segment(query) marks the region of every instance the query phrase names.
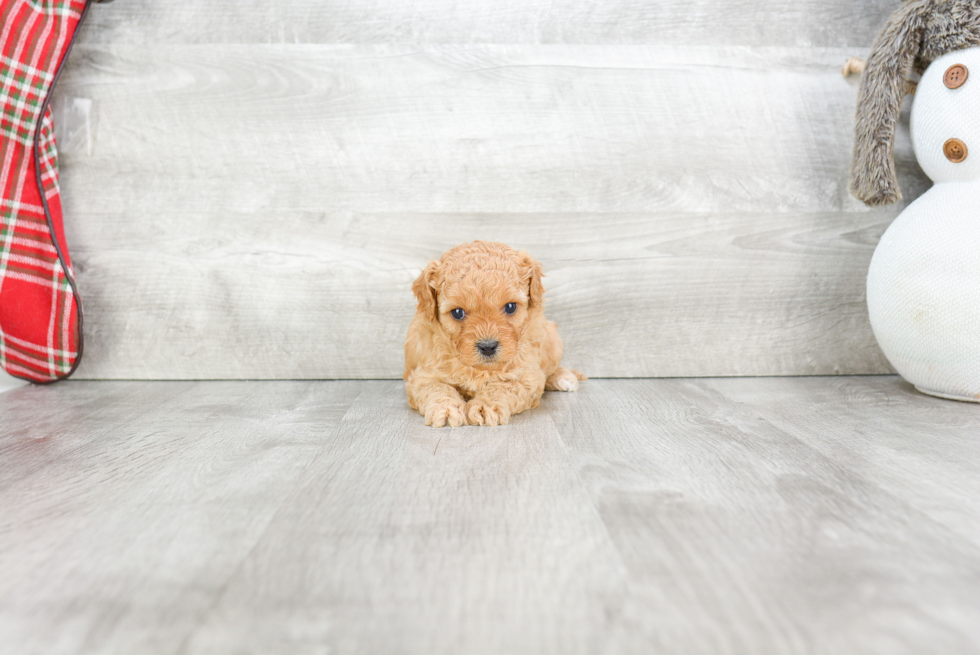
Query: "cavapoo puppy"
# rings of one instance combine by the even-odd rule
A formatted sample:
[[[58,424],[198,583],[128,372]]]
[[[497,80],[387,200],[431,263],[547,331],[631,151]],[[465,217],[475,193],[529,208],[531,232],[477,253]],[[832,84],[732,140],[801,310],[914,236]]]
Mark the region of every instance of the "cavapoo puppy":
[[[410,406],[425,417],[426,424],[434,427],[507,424],[511,416],[537,406],[544,390],[576,391],[579,380],[587,379],[579,372],[559,366],[564,348],[555,323],[544,319],[541,265],[527,254],[500,243],[477,241],[457,246],[427,265],[412,287],[417,300],[417,312],[406,337],[404,378]]]

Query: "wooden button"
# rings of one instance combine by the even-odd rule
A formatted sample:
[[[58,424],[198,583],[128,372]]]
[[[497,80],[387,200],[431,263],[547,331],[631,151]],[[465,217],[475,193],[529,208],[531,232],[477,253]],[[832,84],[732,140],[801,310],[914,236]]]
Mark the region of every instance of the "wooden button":
[[[954,163],[960,163],[966,160],[968,156],[968,150],[966,145],[961,139],[953,138],[945,142],[943,149],[944,153],[948,160]]]
[[[951,89],[957,89],[965,84],[969,75],[969,71],[966,66],[960,64],[956,64],[947,69],[943,79],[945,86]]]

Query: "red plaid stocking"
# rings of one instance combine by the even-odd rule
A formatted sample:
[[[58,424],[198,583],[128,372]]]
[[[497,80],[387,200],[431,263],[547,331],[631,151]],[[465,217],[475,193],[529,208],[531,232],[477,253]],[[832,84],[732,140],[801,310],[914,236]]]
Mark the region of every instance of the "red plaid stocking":
[[[49,382],[68,377],[78,365],[82,354],[81,311],[63,228],[54,130],[48,103],[49,95],[88,4],[87,0],[0,0],[0,149],[0,326],[0,365],[11,375],[36,382]]]

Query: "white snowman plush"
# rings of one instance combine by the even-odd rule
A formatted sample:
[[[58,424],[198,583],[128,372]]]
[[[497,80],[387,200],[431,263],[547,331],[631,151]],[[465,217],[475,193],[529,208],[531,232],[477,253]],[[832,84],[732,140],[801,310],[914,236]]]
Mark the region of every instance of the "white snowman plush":
[[[873,330],[887,358],[904,377],[925,393],[954,399],[980,401],[980,0],[902,0],[875,40],[866,66],[858,60],[849,61],[844,73],[864,71],[858,98],[850,189],[855,196],[871,206],[885,205],[901,199],[894,159],[894,140],[904,98],[914,92],[911,127],[914,148],[920,165],[936,185],[908,207],[885,232],[872,259],[867,281],[868,309]],[[918,86],[909,80],[916,72],[922,75]]]
[[[936,184],[906,208],[884,233],[872,258],[867,280],[867,300],[872,329],[888,360],[902,376],[924,393],[957,400],[980,401],[980,46],[951,52],[933,60],[921,77],[913,101],[910,124],[913,147],[920,166]]]

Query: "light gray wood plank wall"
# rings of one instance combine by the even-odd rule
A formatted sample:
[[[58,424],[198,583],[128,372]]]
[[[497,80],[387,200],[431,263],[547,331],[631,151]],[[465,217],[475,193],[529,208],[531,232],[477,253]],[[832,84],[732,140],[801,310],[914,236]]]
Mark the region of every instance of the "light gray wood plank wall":
[[[4,371],[0,369],[0,393],[22,386],[27,383],[26,382],[17,378],[12,377]]]
[[[568,362],[595,377],[875,373],[891,371],[870,333],[864,302],[864,275],[877,239],[900,208],[870,212],[846,193],[856,82],[840,78],[840,63],[863,52],[893,2],[738,2],[454,4],[433,1],[413,5],[297,2],[242,8],[136,4],[95,6],[59,89],[62,178],[70,241],[86,308],[86,355],[79,378],[385,378],[401,376],[403,335],[415,307],[409,285],[424,263],[459,242],[482,237],[526,248],[546,266],[550,315],[561,324]],[[900,174],[910,200],[927,188],[903,128],[897,144]]]
[[[164,3],[137,0],[92,14],[92,27],[81,36],[84,43],[115,44],[174,43],[503,43],[729,45],[774,46],[868,46],[887,16],[898,6],[898,0],[612,0],[600,3],[587,0],[493,0],[465,3],[454,0],[413,0],[405,3],[388,0],[285,0],[271,4],[257,0],[223,0],[194,4]]]

